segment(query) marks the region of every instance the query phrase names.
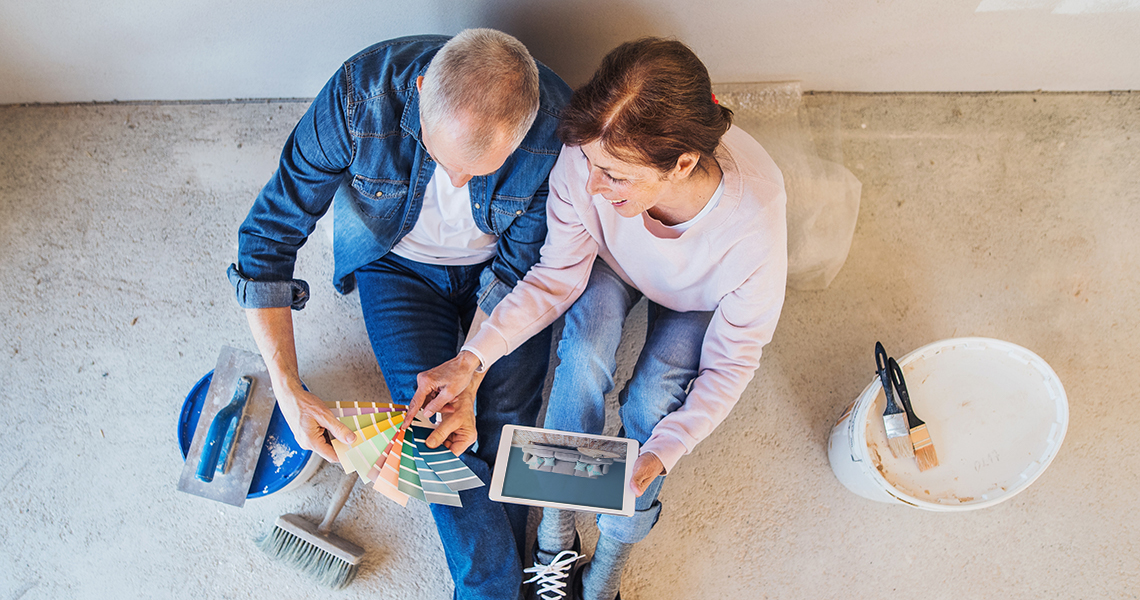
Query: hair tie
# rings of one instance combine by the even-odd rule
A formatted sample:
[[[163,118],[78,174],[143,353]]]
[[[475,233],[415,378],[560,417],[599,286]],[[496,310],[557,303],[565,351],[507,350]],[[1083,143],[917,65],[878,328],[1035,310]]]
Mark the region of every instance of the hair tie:
[[[712,94],[712,102],[715,104],[719,104],[714,92],[714,94]]]

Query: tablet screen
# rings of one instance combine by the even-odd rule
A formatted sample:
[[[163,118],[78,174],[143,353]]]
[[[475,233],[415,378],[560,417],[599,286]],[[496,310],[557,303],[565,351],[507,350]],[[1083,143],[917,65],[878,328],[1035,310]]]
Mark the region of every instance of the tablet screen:
[[[638,453],[637,441],[622,438],[573,433],[554,430],[507,425],[503,430],[489,493],[491,499],[502,502],[629,516],[633,514],[635,497],[629,485],[633,465]]]

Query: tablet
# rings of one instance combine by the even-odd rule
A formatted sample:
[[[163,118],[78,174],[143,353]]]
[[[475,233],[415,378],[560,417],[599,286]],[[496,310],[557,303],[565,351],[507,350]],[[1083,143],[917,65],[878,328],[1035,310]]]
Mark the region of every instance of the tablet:
[[[635,496],[629,485],[638,452],[638,444],[635,440],[529,427],[506,425],[503,429],[488,496],[494,501],[625,516],[633,516]]]

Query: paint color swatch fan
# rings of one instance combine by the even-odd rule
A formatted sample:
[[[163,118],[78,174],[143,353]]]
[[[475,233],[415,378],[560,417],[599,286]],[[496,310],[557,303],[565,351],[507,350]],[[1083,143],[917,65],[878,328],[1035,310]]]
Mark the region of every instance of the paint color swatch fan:
[[[430,503],[462,507],[458,492],[486,485],[444,445],[434,449],[427,447],[426,440],[436,425],[417,415],[406,430],[399,430],[407,416],[407,405],[367,402],[338,402],[326,402],[331,412],[357,435],[352,446],[333,439],[332,444],[346,473],[355,472],[375,489],[405,507],[409,496]]]

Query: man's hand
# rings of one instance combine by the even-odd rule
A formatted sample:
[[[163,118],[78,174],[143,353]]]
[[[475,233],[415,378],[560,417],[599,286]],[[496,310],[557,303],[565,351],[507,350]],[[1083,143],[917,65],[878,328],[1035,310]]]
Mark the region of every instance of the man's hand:
[[[477,390],[483,378],[483,374],[476,374],[472,379],[471,384],[440,412],[443,416],[441,421],[426,441],[428,448],[435,448],[442,444],[457,456],[461,455],[467,449],[477,440],[477,433],[475,421],[475,402]]]
[[[339,462],[336,452],[326,437],[326,433],[346,444],[352,444],[356,435],[346,426],[333,416],[318,397],[306,391],[299,386],[291,389],[279,390],[275,387],[275,391],[281,411],[301,448],[315,452],[330,462],[335,463]]]
[[[422,409],[426,418],[456,400],[470,385],[480,362],[475,355],[467,351],[461,351],[456,357],[432,369],[419,373],[417,377],[417,389],[409,405],[408,414],[413,416]]]
[[[291,311],[289,307],[247,309],[246,314],[255,340],[269,372],[275,397],[282,413],[301,448],[314,451],[327,460],[334,463],[338,462],[337,456],[327,437],[326,433],[349,445],[355,438],[355,434],[335,418],[318,397],[304,390],[298,374],[298,365],[296,355]]]
[[[640,497],[657,476],[665,474],[665,470],[663,464],[657,456],[650,451],[640,455],[635,462],[633,474],[631,478],[630,485],[636,496]]]

